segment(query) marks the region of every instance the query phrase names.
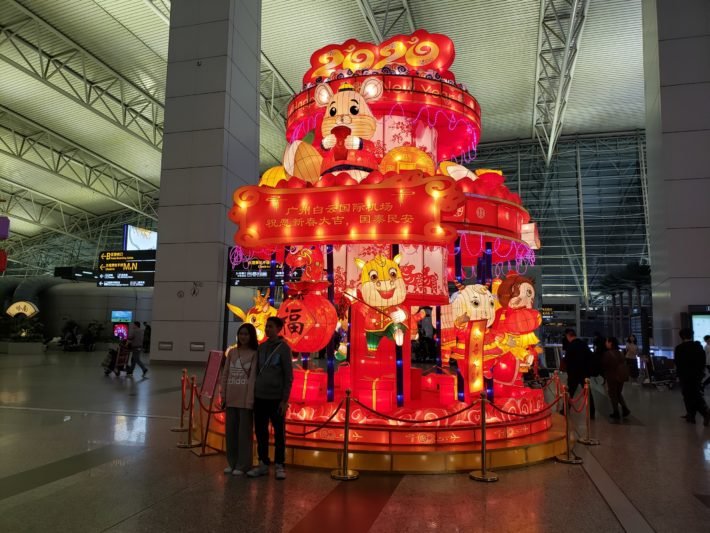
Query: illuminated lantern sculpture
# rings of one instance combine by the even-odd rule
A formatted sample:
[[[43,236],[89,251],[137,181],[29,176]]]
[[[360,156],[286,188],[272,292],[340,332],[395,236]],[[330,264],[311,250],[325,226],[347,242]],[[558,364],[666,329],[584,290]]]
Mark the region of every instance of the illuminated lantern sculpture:
[[[299,290],[291,286],[290,295],[279,308],[278,315],[284,321],[283,336],[293,350],[299,352],[316,352],[325,347],[331,339],[338,323],[338,318],[336,310],[332,303],[321,292],[327,290],[328,282],[323,282],[305,289]],[[300,288],[305,284],[293,284]]]
[[[255,327],[257,335],[257,341],[262,342],[265,338],[265,325],[268,318],[277,315],[277,309],[272,306],[269,301],[270,289],[266,293],[263,297],[258,290],[254,298],[254,306],[245,313],[242,309],[229,303],[227,306],[232,313],[244,322],[251,324]]]
[[[490,331],[495,339],[493,343],[494,347],[491,353],[499,353],[499,357],[488,357],[491,370],[496,381],[506,385],[521,382],[521,374],[527,371],[541,350],[538,339],[534,332],[541,323],[541,314],[533,308],[535,293],[534,280],[511,271],[500,284],[497,290],[497,296],[501,306],[497,312],[495,322]]]
[[[493,324],[495,317],[495,298],[487,287],[479,284],[465,286],[456,282],[457,291],[452,295],[450,304],[442,309],[442,359],[445,363],[449,359],[449,354],[456,359],[463,359],[463,354],[460,348],[467,335],[467,327],[469,322],[479,320],[485,320],[485,326],[489,327]]]
[[[404,333],[407,329],[407,312],[398,305],[404,302],[406,295],[406,287],[399,266],[401,258],[398,254],[392,259],[379,255],[367,262],[361,259],[355,259],[357,265],[361,270],[361,289],[363,301],[366,305],[363,309],[365,315],[365,328],[368,351],[375,352],[382,338],[388,338],[394,341],[396,345],[402,346],[404,339]]]
[[[318,84],[315,93],[315,101],[318,106],[326,108],[321,128],[322,146],[326,156],[321,157],[317,150],[303,141],[296,141],[287,148],[284,159],[284,164],[287,171],[307,181],[313,182],[315,177],[315,166],[320,162],[320,174],[345,172],[358,182],[378,167],[369,141],[376,131],[376,120],[367,103],[376,100],[383,94],[383,84],[380,78],[369,78],[364,80],[359,89],[348,83],[341,84],[335,94],[329,84]]]

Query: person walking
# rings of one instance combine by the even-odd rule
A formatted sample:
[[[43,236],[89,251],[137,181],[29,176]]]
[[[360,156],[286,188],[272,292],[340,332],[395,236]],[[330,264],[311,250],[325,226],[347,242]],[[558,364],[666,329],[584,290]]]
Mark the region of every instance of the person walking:
[[[574,397],[577,387],[583,387],[585,379],[593,374],[592,368],[594,365],[594,357],[586,343],[577,337],[574,329],[569,328],[564,331],[567,344],[563,363],[566,369],[568,380],[568,390],[570,399]],[[593,395],[590,387],[589,399],[590,405],[590,418],[595,419],[595,407]]]
[[[143,378],[148,374],[148,369],[141,360],[141,354],[143,347],[144,332],[139,321],[134,321],[129,329],[128,340],[131,351],[131,361],[129,369],[127,373],[128,376],[132,376],[136,366],[141,367]]]
[[[268,317],[265,327],[266,340],[259,348],[256,380],[255,385],[254,416],[259,464],[247,472],[248,477],[258,477],[268,474],[270,462],[269,453],[269,435],[268,426],[270,421],[274,432],[275,458],[275,476],[278,481],[286,478],[285,463],[285,418],[293,377],[291,348],[280,334],[284,324],[280,317]]]
[[[144,335],[143,346],[143,353],[149,353],[150,351],[151,335],[152,329],[149,323],[143,322]]]
[[[708,376],[703,383],[703,391],[710,382],[710,335],[705,335],[703,339],[706,343],[704,348],[705,350],[705,363]]]
[[[258,344],[256,328],[251,324],[246,323],[239,327],[237,334],[237,345],[228,348],[221,378],[222,406],[226,414],[225,429],[227,466],[224,470],[225,474],[231,474],[235,476],[241,476],[251,469],[253,452],[253,422],[254,390],[256,378]]]
[[[705,363],[705,352],[701,344],[693,339],[693,331],[689,328],[682,328],[679,332],[682,342],[675,347],[674,357],[677,375],[680,381],[683,398],[686,410],[685,420],[689,423],[696,424],[696,414],[700,413],[703,417],[705,427],[710,423],[710,412],[704,400],[701,384]]]
[[[622,392],[624,383],[629,377],[629,368],[624,356],[620,350],[618,340],[614,337],[608,337],[605,341],[606,350],[603,357],[603,366],[608,395],[612,406],[612,411],[610,418],[614,420],[618,420],[630,416],[630,411],[623,397]],[[619,414],[619,404],[623,410]]]

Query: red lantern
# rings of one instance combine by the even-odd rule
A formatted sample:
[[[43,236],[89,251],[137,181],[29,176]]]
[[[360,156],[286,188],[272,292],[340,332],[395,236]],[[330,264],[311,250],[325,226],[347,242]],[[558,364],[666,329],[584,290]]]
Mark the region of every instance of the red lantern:
[[[505,312],[505,321],[501,323],[501,327],[506,331],[512,334],[521,334],[530,333],[540,326],[542,320],[540,313],[534,309],[521,308],[523,309],[507,309]]]
[[[284,320],[283,336],[294,351],[303,352],[315,352],[325,347],[331,339],[336,327],[338,320],[336,309],[321,293],[307,293],[296,295],[287,299],[279,308],[278,316]]]

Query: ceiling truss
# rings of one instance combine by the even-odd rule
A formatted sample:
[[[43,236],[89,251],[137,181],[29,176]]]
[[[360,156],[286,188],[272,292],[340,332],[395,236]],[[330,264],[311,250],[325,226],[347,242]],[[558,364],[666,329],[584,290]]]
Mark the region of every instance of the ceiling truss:
[[[581,35],[583,30],[589,5],[589,0],[541,0],[535,91],[533,113],[533,138],[539,141],[546,164],[550,164],[561,132],[575,66],[578,54]]]
[[[3,244],[8,256],[8,264],[6,275],[24,276],[53,274],[55,266],[84,266],[95,268],[100,250],[121,248],[124,224],[133,224],[149,229],[155,229],[155,222],[127,209],[91,218],[90,227],[76,227],[74,232],[70,235],[47,232],[32,237],[22,238],[15,235]],[[152,209],[158,209],[156,204]]]
[[[0,25],[0,59],[63,94],[159,150],[163,139],[163,104],[148,91],[129,81],[82,47],[15,0],[5,0],[21,13],[21,17],[9,23]],[[47,49],[47,43],[61,41],[61,47],[54,50]],[[94,73],[91,79],[86,72]]]
[[[34,167],[51,173],[69,182],[89,189],[95,193],[114,202],[118,207],[127,208],[153,220],[157,220],[157,213],[154,206],[154,200],[158,193],[158,187],[90,151],[6,108],[0,106],[0,153],[4,154]]]
[[[416,28],[409,5],[407,0],[356,0],[359,8],[364,17],[373,39],[377,44],[381,43],[388,38],[399,33],[413,33]]]
[[[71,237],[82,235],[82,238],[90,239],[94,236],[92,220],[96,215],[80,209],[28,188],[17,182],[0,176],[0,198],[5,199],[0,205],[0,211],[4,214],[20,221],[41,227],[46,230]]]

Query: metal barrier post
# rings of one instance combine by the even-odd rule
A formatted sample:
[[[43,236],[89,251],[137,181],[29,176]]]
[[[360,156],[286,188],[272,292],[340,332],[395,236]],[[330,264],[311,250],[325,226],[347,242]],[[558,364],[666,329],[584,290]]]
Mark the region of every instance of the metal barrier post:
[[[482,437],[481,448],[481,470],[475,470],[469,473],[469,477],[474,480],[484,482],[495,482],[499,480],[498,476],[493,472],[487,470],[486,466],[487,462],[486,443],[486,414],[487,396],[485,390],[481,392],[481,433]]]
[[[190,380],[191,381],[190,388],[190,398],[188,406],[188,424],[186,442],[182,443],[178,443],[177,447],[182,448],[193,448],[201,445],[200,441],[192,439],[193,429],[193,413],[195,396],[197,387],[195,383],[197,377],[192,376]]]
[[[184,432],[188,429],[184,427],[185,399],[186,394],[187,378],[187,370],[183,368],[181,378],[181,393],[180,416],[180,425],[176,427],[171,428],[171,432]]]
[[[600,440],[591,438],[591,427],[590,404],[589,398],[592,393],[590,386],[590,378],[585,378],[584,392],[585,394],[585,412],[586,432],[586,436],[577,440],[581,444],[589,446],[595,446],[600,444]]]
[[[562,387],[563,393],[563,398],[564,406],[563,404],[565,423],[565,432],[566,454],[556,456],[556,461],[566,464],[582,464],[583,460],[572,453],[570,442],[569,413],[569,393],[566,385]]]
[[[344,443],[342,461],[342,468],[331,471],[331,478],[336,480],[347,481],[359,479],[359,472],[348,469],[349,453],[348,449],[349,445],[349,432],[351,408],[351,393],[350,389],[346,389],[345,411],[346,409],[344,428]]]

